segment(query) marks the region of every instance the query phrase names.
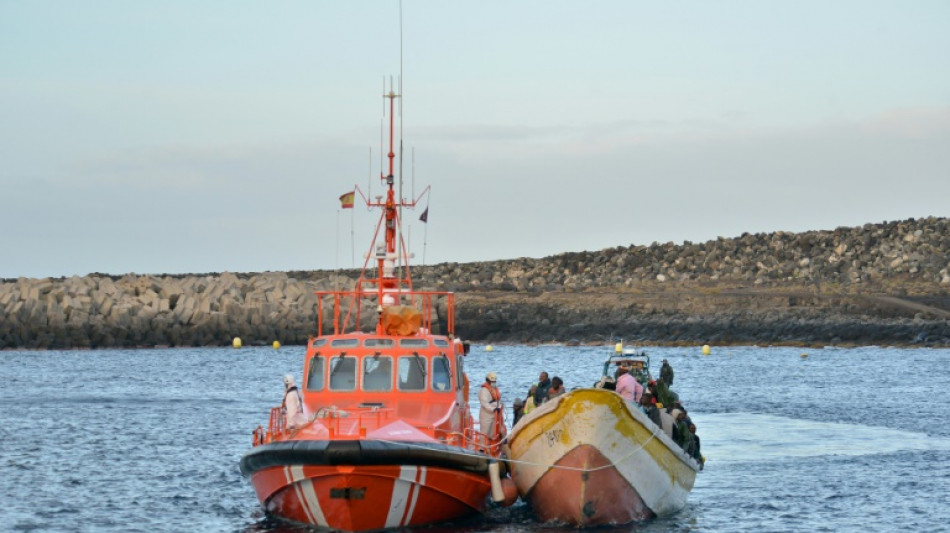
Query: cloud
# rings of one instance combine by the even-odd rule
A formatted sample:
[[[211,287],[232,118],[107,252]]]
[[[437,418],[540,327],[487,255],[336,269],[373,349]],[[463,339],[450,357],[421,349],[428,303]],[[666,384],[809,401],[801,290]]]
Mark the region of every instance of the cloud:
[[[803,127],[769,128],[721,120],[721,130],[704,119],[655,123],[621,120],[555,128],[482,126],[430,129],[412,138],[420,143],[413,169],[406,159],[406,197],[411,196],[409,178],[415,175],[415,193],[432,184],[430,223],[424,227],[410,211],[405,220],[419,261],[424,236],[427,262],[491,260],[667,241],[698,241],[750,232],[832,228],[911,217],[947,216],[950,114],[945,108],[899,108],[859,121],[827,121]],[[5,254],[0,277],[83,274],[89,272],[182,272],[283,270],[350,266],[351,245],[361,256],[377,220],[362,208],[340,212],[337,197],[355,184],[380,192],[378,149],[370,164],[366,149],[339,137],[324,137],[307,142],[204,145],[174,144],[87,158],[68,168],[62,179],[22,181],[7,194],[0,224],[21,229],[0,235],[0,247],[17,253]]]

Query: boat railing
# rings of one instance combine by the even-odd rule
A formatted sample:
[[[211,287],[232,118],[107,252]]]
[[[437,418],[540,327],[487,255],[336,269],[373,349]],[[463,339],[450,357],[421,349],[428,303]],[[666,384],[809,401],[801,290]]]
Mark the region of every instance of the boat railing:
[[[312,423],[319,423],[326,427],[331,438],[342,435],[365,437],[368,432],[382,427],[391,420],[394,410],[390,408],[365,408],[349,409],[323,408],[318,410]]]
[[[312,416],[308,425],[319,424],[327,429],[329,438],[344,436],[366,437],[368,433],[389,423],[392,419],[394,409],[366,408],[348,409],[322,408]],[[487,435],[472,429],[462,431],[431,428],[419,428],[432,435],[437,440],[447,445],[466,449],[495,457],[500,456],[502,441],[492,439]],[[287,436],[292,431],[286,427],[282,407],[275,407],[270,409],[270,417],[267,430],[260,426],[253,431],[253,445],[257,446],[272,442],[278,438]]]
[[[253,432],[253,447],[272,442],[277,436],[286,431],[282,407],[275,407],[270,409],[270,415],[268,425],[266,432],[262,426],[258,426]]]
[[[454,335],[455,321],[455,304],[454,293],[437,291],[418,291],[403,289],[385,289],[369,291],[354,290],[346,291],[316,291],[317,301],[317,335],[324,335],[324,327],[331,328],[334,336],[360,330],[362,319],[369,311],[377,316],[381,314],[383,307],[403,305],[415,308],[420,312],[421,318],[420,329],[433,333],[433,325],[439,325],[445,329],[440,334]],[[439,319],[438,306],[443,299],[445,303],[444,324],[438,323]],[[331,315],[325,320],[324,314]],[[381,293],[383,302],[379,302]]]
[[[492,456],[496,456],[500,455],[502,443],[500,440],[494,441],[484,434],[472,429],[468,429],[464,431],[446,430],[436,428],[434,431],[435,438],[446,445],[457,447]]]

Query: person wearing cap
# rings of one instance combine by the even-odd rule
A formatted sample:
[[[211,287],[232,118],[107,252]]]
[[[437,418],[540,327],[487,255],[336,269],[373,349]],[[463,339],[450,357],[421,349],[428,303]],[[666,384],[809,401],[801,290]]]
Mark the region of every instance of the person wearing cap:
[[[662,359],[662,365],[660,371],[660,381],[664,382],[667,387],[671,387],[673,383],[674,376],[674,372],[672,368],[668,363],[667,359]]]
[[[295,385],[294,377],[288,373],[283,379],[285,387],[285,392],[282,404],[282,412],[286,427],[289,429],[295,429],[300,427],[306,423],[306,418],[303,412],[303,403],[301,394],[299,390]]]
[[[479,391],[478,396],[480,404],[479,421],[480,431],[489,437],[490,441],[495,442],[499,440],[505,433],[505,429],[502,417],[502,413],[501,394],[497,387],[497,377],[495,372],[489,372]]]

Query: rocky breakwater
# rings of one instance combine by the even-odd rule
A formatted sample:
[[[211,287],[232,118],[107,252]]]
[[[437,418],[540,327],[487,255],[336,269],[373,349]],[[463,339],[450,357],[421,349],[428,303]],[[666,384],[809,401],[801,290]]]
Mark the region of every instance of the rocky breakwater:
[[[950,345],[950,220],[932,217],[800,233],[779,232],[750,234],[698,243],[635,245],[590,252],[565,253],[547,258],[441,265],[425,270],[423,280],[431,286],[459,291],[459,329],[471,337],[494,341],[603,341],[620,338],[645,342],[688,343],[692,342],[818,344],[905,344]]]
[[[554,341],[607,342],[620,338],[648,343],[680,343],[893,344],[950,345],[950,221],[945,218],[922,218],[822,231],[758,233],[698,243],[635,245],[588,252],[572,252],[539,259],[524,258],[474,263],[446,263],[413,269],[416,288],[457,292],[457,332],[466,339],[499,342],[550,342]],[[86,276],[56,279],[21,279],[0,281],[0,348],[64,348],[69,347],[227,345],[235,335],[252,344],[301,344],[316,330],[316,299],[312,292],[350,287],[358,273],[350,270],[247,274]]]
[[[0,348],[60,348],[227,345],[235,335],[252,343],[268,344],[275,340],[285,343],[302,344],[315,329],[316,319],[313,291],[326,289],[341,280],[331,274],[318,281],[300,281],[288,278],[285,273],[241,274],[224,273],[220,275],[159,276],[130,274],[119,277],[99,274],[61,279],[27,279],[8,280],[0,285]]]

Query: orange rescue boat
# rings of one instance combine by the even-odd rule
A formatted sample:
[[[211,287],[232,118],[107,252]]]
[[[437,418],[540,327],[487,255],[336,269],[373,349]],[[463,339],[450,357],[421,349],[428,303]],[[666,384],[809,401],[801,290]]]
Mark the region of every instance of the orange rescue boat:
[[[397,201],[394,191],[393,102],[398,95],[389,90],[390,126],[389,174],[380,176],[388,192],[371,202],[356,188],[368,207],[382,209],[375,237],[358,281],[351,291],[317,291],[317,336],[308,340],[301,389],[303,420],[287,421],[281,407],[272,408],[267,429],[260,425],[254,433],[253,448],[241,459],[241,470],[250,480],[264,509],[272,515],[300,523],[347,531],[363,531],[437,523],[484,511],[490,492],[496,501],[517,498],[514,486],[499,466],[500,435],[488,436],[475,431],[469,404],[469,382],[462,365],[469,346],[455,337],[453,293],[414,290],[400,229],[400,208],[414,208],[417,202]]]

